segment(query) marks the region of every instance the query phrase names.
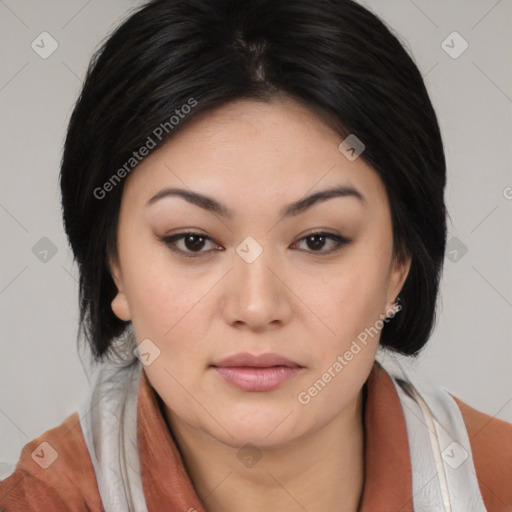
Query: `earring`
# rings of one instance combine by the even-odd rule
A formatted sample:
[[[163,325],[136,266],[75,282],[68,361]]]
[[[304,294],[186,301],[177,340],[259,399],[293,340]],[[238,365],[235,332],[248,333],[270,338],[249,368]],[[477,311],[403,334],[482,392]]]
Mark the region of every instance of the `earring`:
[[[388,319],[392,319],[402,308],[401,303],[401,298],[397,297],[396,301],[392,304],[390,310],[388,310],[391,314],[388,315],[384,318]]]

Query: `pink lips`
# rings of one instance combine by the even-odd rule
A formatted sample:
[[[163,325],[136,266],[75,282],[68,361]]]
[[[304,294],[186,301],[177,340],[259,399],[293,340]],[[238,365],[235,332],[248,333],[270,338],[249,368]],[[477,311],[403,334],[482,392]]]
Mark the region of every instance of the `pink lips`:
[[[262,354],[258,356],[247,353],[239,353],[217,362],[212,365],[213,369],[229,383],[245,391],[269,391],[276,388],[294,376],[302,369],[301,365],[278,354],[272,353]]]

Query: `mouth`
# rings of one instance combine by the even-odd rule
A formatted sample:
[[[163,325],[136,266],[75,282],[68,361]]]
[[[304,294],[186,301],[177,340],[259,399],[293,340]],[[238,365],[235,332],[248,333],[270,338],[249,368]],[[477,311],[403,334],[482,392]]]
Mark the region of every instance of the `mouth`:
[[[250,391],[254,392],[269,391],[275,389],[291,379],[305,368],[298,363],[278,354],[270,353],[258,355],[254,355],[247,353],[239,353],[224,359],[211,365],[215,372],[229,384],[245,391]]]

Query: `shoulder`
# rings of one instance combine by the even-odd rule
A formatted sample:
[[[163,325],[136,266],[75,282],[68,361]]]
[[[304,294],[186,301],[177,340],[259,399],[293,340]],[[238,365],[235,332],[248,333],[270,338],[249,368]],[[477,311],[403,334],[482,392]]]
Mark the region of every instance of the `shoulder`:
[[[479,411],[454,396],[450,395],[456,402],[461,412],[469,436],[475,468],[482,496],[488,510],[494,512],[510,512],[512,508],[512,424]]]
[[[14,472],[7,478],[0,482],[0,512],[14,512],[30,510],[34,512],[53,510],[74,510],[79,511],[102,510],[101,500],[98,491],[94,469],[85,442],[77,413],[75,412],[65,419],[60,425],[49,430],[25,445],[22,450]]]

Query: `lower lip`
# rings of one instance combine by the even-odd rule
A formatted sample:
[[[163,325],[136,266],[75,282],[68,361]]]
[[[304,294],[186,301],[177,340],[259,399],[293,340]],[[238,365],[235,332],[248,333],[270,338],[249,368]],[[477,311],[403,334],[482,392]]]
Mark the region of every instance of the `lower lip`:
[[[245,391],[269,391],[276,388],[296,375],[302,369],[299,367],[274,366],[272,367],[213,367],[227,382]]]

